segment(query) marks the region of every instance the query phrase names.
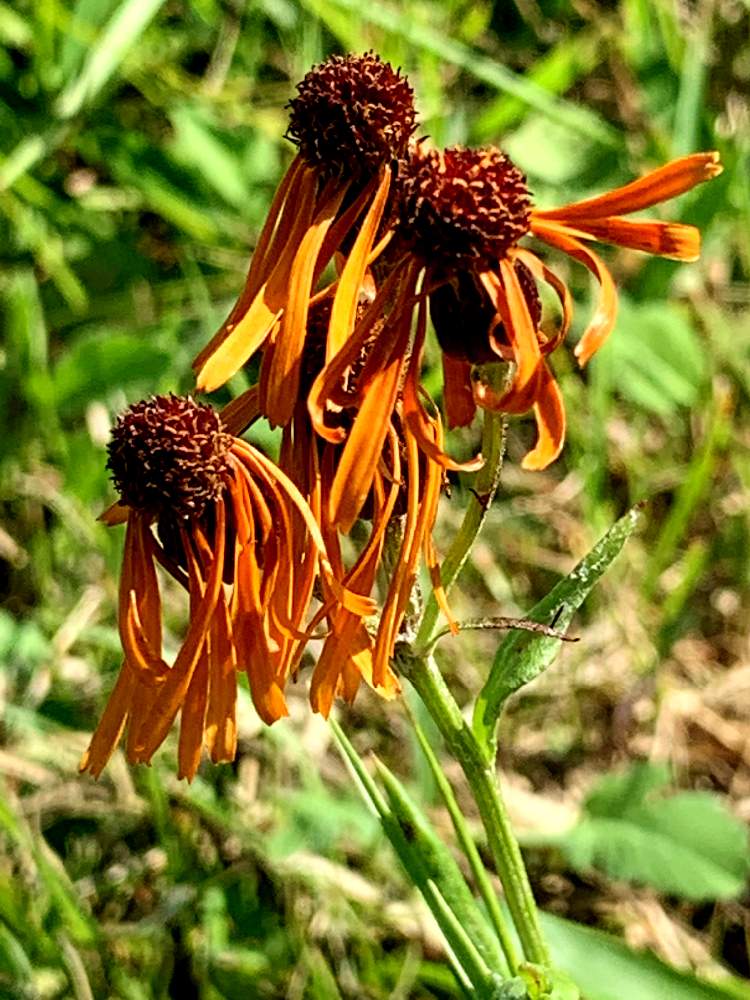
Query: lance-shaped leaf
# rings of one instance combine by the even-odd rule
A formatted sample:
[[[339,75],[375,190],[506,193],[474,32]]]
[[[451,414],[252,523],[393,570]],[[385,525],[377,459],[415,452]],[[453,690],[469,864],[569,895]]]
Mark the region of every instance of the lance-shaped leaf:
[[[367,771],[361,759],[339,726],[331,719],[331,725],[340,751],[351,767],[364,798],[379,816],[384,831],[410,879],[423,896],[446,940],[449,957],[458,980],[471,996],[492,1000],[501,979],[494,970],[505,967],[498,943],[465,882],[456,862],[419,809],[409,798],[403,787],[384,765],[378,764],[379,775],[386,789],[387,800]]]
[[[560,647],[561,640],[534,633],[515,631],[506,638],[497,650],[489,676],[477,700],[472,723],[475,734],[491,759],[494,743],[496,726],[504,704],[509,696],[543,672],[553,661]],[[634,507],[615,524],[568,576],[558,583],[548,595],[534,607],[529,616],[533,620],[563,631],[590,591],[619,553],[628,537],[633,533],[640,519],[640,507]]]

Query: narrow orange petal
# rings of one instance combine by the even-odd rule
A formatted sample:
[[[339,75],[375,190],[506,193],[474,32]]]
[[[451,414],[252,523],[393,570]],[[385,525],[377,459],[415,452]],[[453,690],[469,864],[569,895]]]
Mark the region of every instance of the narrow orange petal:
[[[510,343],[517,369],[514,378],[513,387],[515,392],[521,392],[532,379],[541,360],[541,352],[535,327],[512,260],[504,259],[499,262],[499,273],[483,272],[479,277],[501,319]]]
[[[545,363],[540,372],[538,394],[534,409],[538,432],[538,439],[534,449],[525,456],[522,462],[522,467],[531,470],[540,470],[545,468],[558,457],[562,449],[565,437],[566,417],[562,396],[556,381]]]
[[[461,361],[443,353],[442,357],[443,377],[443,397],[447,424],[449,428],[453,428],[469,426],[473,420],[476,413],[476,408],[471,389],[471,365],[467,362]]]
[[[302,356],[307,329],[307,318],[314,273],[324,239],[334,220],[348,188],[346,183],[337,187],[329,198],[322,205],[300,243],[289,276],[286,302],[265,387],[265,411],[272,425],[283,426],[290,421],[297,400]]]
[[[189,683],[182,706],[181,713],[178,753],[178,779],[185,777],[190,781],[193,779],[200,763],[208,697],[209,671],[207,650],[204,645],[204,653],[199,659]]]
[[[599,257],[591,250],[572,235],[566,228],[553,223],[545,223],[535,229],[535,235],[550,245],[564,252],[584,264],[597,280],[601,289],[596,311],[575,349],[575,353],[580,365],[584,366],[602,345],[614,327],[617,311],[617,291],[610,272]]]
[[[386,366],[373,381],[356,416],[340,458],[329,499],[329,515],[332,523],[346,534],[350,531],[362,507],[372,484],[373,477],[381,454],[396,401],[406,346],[404,338],[400,338],[400,348],[393,351]]]
[[[369,256],[382,216],[390,188],[391,171],[389,166],[382,168],[380,180],[372,202],[362,223],[351,250],[348,254],[338,282],[330,316],[326,347],[326,360],[330,361],[341,349],[351,335],[356,316],[358,301],[365,277]]]
[[[592,238],[599,241],[678,260],[691,261],[698,260],[700,253],[700,232],[695,226],[652,220],[630,220],[614,217],[598,220],[580,221],[570,228],[571,232],[583,238]]]
[[[204,592],[191,611],[191,620],[185,640],[152,708],[140,726],[137,741],[137,749],[142,759],[148,760],[164,740],[178,710],[183,702],[194,671],[205,645],[208,626],[216,607],[221,587],[224,559],[226,513],[224,503],[220,498],[216,505],[216,522],[213,547],[214,555]],[[191,557],[189,546],[186,546],[186,554],[190,566]],[[191,577],[197,569],[191,566]]]
[[[245,312],[234,321],[225,324],[200,356],[201,364],[197,365],[196,386],[198,391],[211,392],[225,383],[265,341],[286,304],[289,290],[289,282],[298,249],[309,227],[314,206],[315,175],[311,172],[303,175],[299,200],[298,213],[286,244],[270,275],[253,298]]]
[[[336,393],[347,370],[358,358],[363,348],[370,338],[373,327],[381,320],[385,310],[392,304],[389,316],[389,325],[381,333],[367,359],[368,368],[360,375],[359,382],[377,372],[385,363],[391,348],[392,338],[397,327],[398,315],[410,286],[413,288],[416,272],[409,269],[405,276],[396,267],[382,284],[374,300],[356,326],[353,334],[346,342],[336,356],[327,363],[315,379],[308,396],[308,410],[316,433],[331,443],[339,443],[347,436],[343,428],[330,428],[326,426],[325,417],[329,400],[344,406],[350,400],[337,400]]]
[[[116,684],[109,698],[101,718],[87,749],[84,753],[79,764],[79,772],[89,771],[94,777],[98,777],[120,741],[131,707],[133,698],[137,685],[136,679],[125,663],[120,671]]]
[[[222,593],[218,602],[209,639],[209,693],[205,726],[205,744],[213,762],[217,763],[233,760],[236,754],[237,732],[235,711],[237,690],[236,665],[236,652],[233,641],[226,595]]]
[[[239,436],[260,417],[258,385],[253,385],[221,409],[219,415],[224,428],[229,435]]]
[[[718,176],[724,170],[719,162],[719,153],[714,151],[689,155],[671,162],[613,191],[552,210],[532,212],[532,231],[536,219],[555,220],[574,224],[581,220],[601,219],[609,216],[627,214],[647,208],[675,197],[706,181]]]
[[[243,288],[238,299],[227,318],[208,344],[202,349],[193,361],[193,371],[199,371],[210,356],[226,338],[241,317],[247,310],[260,289],[269,277],[283,250],[291,230],[289,223],[292,213],[297,216],[300,195],[309,183],[310,172],[303,173],[304,161],[298,155],[285,174],[276,191],[257,244],[252,256]]]
[[[562,317],[560,325],[555,334],[541,345],[541,353],[545,356],[554,351],[559,344],[565,339],[569,331],[573,315],[573,300],[567,285],[534,254],[527,250],[518,248],[515,255],[516,259],[531,271],[537,281],[543,281],[553,288],[560,302]]]

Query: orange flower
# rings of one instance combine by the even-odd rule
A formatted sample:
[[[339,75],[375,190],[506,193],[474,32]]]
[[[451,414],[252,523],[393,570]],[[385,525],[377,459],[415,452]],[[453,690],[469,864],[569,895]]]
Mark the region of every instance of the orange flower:
[[[235,307],[213,339],[195,360],[198,391],[211,391],[219,387],[259,349],[264,351],[258,391],[261,411],[275,426],[289,423],[297,399],[309,306],[314,288],[337,251],[345,251],[345,263],[336,284],[328,336],[328,353],[335,353],[350,334],[367,267],[390,237],[384,222],[394,164],[405,156],[416,121],[409,82],[372,52],[362,55],[336,56],[311,70],[298,86],[298,96],[290,102],[291,113],[288,136],[300,150],[278,189],[252,259],[245,286]]]
[[[602,289],[599,304],[574,353],[583,366],[599,348],[614,326],[617,304],[616,286],[604,262],[587,245],[587,241],[601,241],[689,262],[699,257],[700,235],[694,226],[651,220],[631,220],[621,217],[660,203],[720,174],[721,170],[716,152],[689,155],[607,194],[545,212],[532,207],[524,176],[505,155],[494,149],[473,150],[456,147],[444,151],[417,149],[404,178],[398,241],[412,250],[401,270],[414,269],[414,258],[423,270],[433,322],[443,349],[446,409],[450,426],[468,424],[478,405],[497,411],[521,413],[534,408],[539,441],[523,462],[524,468],[542,469],[558,456],[565,437],[565,412],[559,389],[546,359],[568,334],[573,304],[565,284],[534,253],[518,244],[528,234],[582,262],[593,274]],[[562,319],[556,334],[548,338],[540,329],[541,305],[536,283],[545,281],[553,290],[561,303]],[[499,389],[484,381],[479,370],[472,379],[472,366],[503,360],[513,364],[511,382]]]
[[[389,664],[405,618],[422,553],[430,571],[434,587],[444,611],[448,614],[431,537],[443,479],[443,467],[420,451],[404,417],[410,402],[399,392],[388,413],[383,443],[378,439],[373,471],[362,494],[354,483],[355,500],[347,497],[346,487],[340,492],[348,517],[344,530],[348,532],[358,515],[371,528],[352,559],[344,556],[355,546],[343,546],[332,498],[340,488],[341,455],[350,445],[315,434],[305,403],[310,386],[325,363],[325,348],[333,295],[319,300],[310,309],[299,395],[292,420],[284,427],[278,465],[298,486],[320,526],[335,578],[348,591],[366,600],[377,587],[378,577],[388,577],[382,596],[382,613],[376,627],[368,628],[365,614],[331,602],[327,582],[323,582],[324,603],[312,622],[316,625],[325,619],[328,631],[312,675],[310,696],[313,709],[327,716],[336,695],[352,702],[363,679],[383,698],[393,698],[401,688]],[[347,434],[360,418],[360,382],[378,342],[377,324],[360,353],[342,372],[324,416],[326,431]],[[254,389],[229,406],[239,414],[242,409],[248,422],[260,414],[251,404],[258,391]],[[430,416],[426,433],[440,445],[442,433],[438,416]],[[422,309],[420,328],[427,323]],[[367,307],[360,303],[359,316]]]
[[[119,678],[80,767],[99,775],[128,725],[127,756],[133,762],[148,762],[165,738],[180,709],[179,776],[193,779],[205,746],[214,762],[232,760],[236,749],[236,670],[245,670],[258,715],[269,724],[288,713],[283,691],[298,650],[308,639],[304,623],[318,572],[332,598],[361,616],[372,612],[372,602],[346,592],[334,578],[319,528],[297,487],[261,453],[229,433],[226,425],[211,408],[181,397],[161,396],[134,405],[117,421],[109,448],[109,467],[122,500],[103,515],[106,524],[128,520],[120,589],[118,625],[125,656]],[[189,592],[190,623],[184,640],[171,667],[162,658],[160,592],[155,565],[159,564]],[[244,417],[243,405],[235,405],[227,418],[230,426]]]
[[[618,296],[609,270],[585,241],[600,240],[681,260],[695,260],[699,252],[699,232],[692,226],[652,220],[629,220],[621,217],[682,193],[721,172],[717,153],[693,154],[607,194],[551,211],[534,210],[524,176],[505,154],[493,148],[476,150],[455,147],[440,151],[417,145],[399,178],[396,231],[393,240],[373,266],[380,280],[379,292],[337,354],[330,356],[310,392],[309,407],[317,432],[332,441],[344,438],[343,432],[325,427],[325,411],[335,400],[335,386],[378,324],[379,334],[360,381],[360,410],[347,438],[331,496],[333,522],[347,531],[369,486],[405,368],[404,419],[422,449],[445,468],[473,468],[454,464],[431,439],[418,385],[425,326],[421,325],[412,339],[413,308],[428,299],[430,313],[443,353],[445,407],[449,427],[470,424],[478,405],[491,410],[519,414],[533,409],[538,429],[538,443],[523,461],[524,468],[543,469],[559,455],[565,437],[565,411],[560,391],[546,359],[567,335],[572,315],[572,300],[566,285],[537,255],[519,244],[529,234],[579,260],[591,270],[601,286],[601,301],[575,352],[581,365],[585,364],[613,329]],[[555,334],[548,336],[541,329],[542,308],[537,283],[548,283],[560,301],[562,319]],[[507,362],[500,385],[491,384],[497,362]]]

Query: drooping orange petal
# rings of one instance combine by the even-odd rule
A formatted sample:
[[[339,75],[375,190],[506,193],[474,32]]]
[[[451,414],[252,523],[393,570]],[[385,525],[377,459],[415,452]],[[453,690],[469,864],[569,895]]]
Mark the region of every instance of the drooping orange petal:
[[[193,779],[200,763],[208,697],[209,671],[207,650],[205,646],[203,652],[199,659],[189,683],[181,711],[178,753],[178,779],[185,777],[190,781]]]
[[[600,294],[595,313],[575,349],[575,353],[580,365],[585,365],[604,342],[614,326],[617,312],[617,291],[610,272],[599,257],[589,248],[569,233],[566,228],[555,223],[544,222],[535,226],[534,233],[538,238],[583,263],[594,276],[600,285]]]
[[[260,417],[258,385],[253,385],[221,409],[219,415],[223,426],[227,433],[233,436],[239,436]]]
[[[314,194],[317,181],[315,173],[305,168],[300,185],[298,213],[286,244],[270,275],[253,298],[246,311],[233,322],[227,321],[197,360],[196,386],[198,391],[211,392],[225,383],[265,341],[286,304],[289,290],[289,282],[298,249],[310,225],[314,208]]]
[[[334,589],[337,599],[345,607],[364,618],[375,611],[375,603],[341,587],[333,577],[327,557],[325,544],[320,529],[309,507],[294,483],[272,462],[245,442],[239,440],[234,443],[231,453],[241,461],[248,462],[251,469],[268,482],[277,482],[297,509],[304,521],[314,544],[320,554],[320,565],[321,573]]]
[[[324,239],[334,220],[348,187],[344,183],[335,187],[331,195],[322,205],[300,243],[289,277],[286,303],[275,345],[265,387],[265,411],[272,425],[283,426],[290,421],[297,400],[302,356],[307,329],[307,319],[314,272]]]
[[[144,631],[138,612],[136,594],[131,589],[124,618],[124,626],[121,636],[128,663],[140,682],[148,686],[161,684],[169,674],[169,667],[153,647]]]
[[[479,276],[482,284],[489,295],[491,301],[501,319],[512,350],[516,368],[513,384],[513,388],[516,393],[522,392],[525,386],[533,379],[541,359],[541,352],[535,327],[513,263],[510,259],[499,260],[499,274],[490,271],[482,272]]]
[[[562,396],[556,381],[545,363],[540,371],[537,400],[534,405],[534,411],[538,432],[538,439],[534,449],[525,456],[522,462],[522,467],[531,470],[540,470],[545,468],[558,457],[562,449],[565,437],[566,417]]]
[[[569,331],[573,315],[573,300],[567,285],[534,254],[524,249],[516,248],[515,259],[528,268],[537,281],[544,281],[553,288],[560,302],[562,316],[560,325],[554,335],[541,344],[541,352],[545,356],[553,352],[565,338]]]
[[[284,176],[276,191],[257,244],[252,256],[243,288],[238,299],[227,318],[208,344],[197,354],[192,366],[194,371],[200,370],[210,355],[216,350],[247,310],[260,289],[269,277],[282,252],[291,232],[290,222],[297,217],[300,194],[306,190],[302,182],[304,163],[301,157],[297,156]]]
[[[216,504],[216,521],[213,548],[213,557],[203,593],[195,608],[191,610],[191,620],[185,640],[152,708],[139,727],[137,742],[137,750],[142,760],[148,761],[164,740],[176,714],[183,702],[194,671],[205,645],[208,626],[214,613],[222,584],[225,544],[226,510],[221,497]],[[185,553],[193,576],[198,569],[191,565],[192,557],[189,544],[185,544]]]
[[[345,430],[339,427],[331,428],[326,425],[325,418],[328,404],[332,401],[337,405],[344,405],[351,400],[337,399],[337,391],[346,372],[357,360],[371,335],[373,327],[382,317],[386,308],[392,303],[388,325],[377,339],[367,359],[366,366],[358,381],[358,385],[365,379],[374,377],[386,362],[391,350],[393,337],[397,335],[397,318],[407,290],[415,281],[416,270],[409,270],[402,282],[402,276],[397,266],[382,284],[375,298],[355,328],[354,334],[347,340],[337,355],[326,364],[314,381],[308,396],[308,410],[316,433],[331,443],[340,443],[346,436]]]
[[[375,471],[380,458],[395,404],[409,336],[409,325],[403,322],[403,327],[385,366],[374,378],[363,399],[341,455],[329,498],[329,515],[331,522],[346,534],[351,530],[370,489]]]
[[[326,360],[330,361],[341,349],[350,336],[355,321],[359,296],[364,280],[370,252],[380,223],[390,188],[391,172],[389,165],[382,168],[380,180],[374,197],[360,228],[351,250],[348,254],[338,282],[330,316],[326,346]]]
[[[127,665],[123,664],[115,686],[108,700],[101,718],[87,749],[82,756],[79,766],[80,773],[89,770],[93,777],[98,777],[120,741],[131,707],[137,683],[134,675]]]
[[[476,413],[476,407],[471,389],[471,367],[469,363],[451,357],[443,353],[442,357],[443,377],[443,397],[447,424],[449,428],[453,428],[469,426],[473,420]]]
[[[555,209],[540,211],[535,210],[532,214],[532,229],[536,218],[574,223],[581,220],[601,219],[609,216],[628,214],[647,208],[675,197],[706,181],[718,176],[722,171],[718,151],[687,155],[610,192]]]
[[[237,733],[235,711],[237,687],[236,670],[236,652],[233,641],[226,597],[222,592],[217,606],[208,645],[210,678],[205,727],[205,744],[213,763],[232,761],[236,755]]]

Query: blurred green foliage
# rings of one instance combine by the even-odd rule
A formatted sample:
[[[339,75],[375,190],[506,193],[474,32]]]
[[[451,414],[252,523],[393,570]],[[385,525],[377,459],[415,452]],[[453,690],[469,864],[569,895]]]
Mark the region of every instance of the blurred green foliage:
[[[100,527],[94,517],[113,498],[104,468],[107,431],[116,411],[147,393],[190,390],[190,359],[227,314],[274,188],[291,155],[284,106],[305,71],[332,51],[375,49],[407,72],[416,92],[423,129],[438,142],[500,142],[527,173],[538,203],[553,204],[619,183],[674,155],[705,147],[721,150],[724,176],[665,209],[667,217],[698,222],[705,233],[702,263],[686,266],[610,252],[624,290],[619,329],[583,376],[563,349],[554,358],[570,415],[569,444],[557,466],[536,478],[516,469],[532,429],[525,420],[512,423],[503,491],[490,513],[483,543],[459,584],[458,606],[504,614],[536,603],[626,506],[648,497],[647,526],[582,622],[615,621],[618,629],[567,656],[568,694],[525,695],[508,715],[508,760],[539,786],[563,780],[574,765],[604,771],[619,753],[635,753],[648,725],[628,714],[634,739],[616,748],[612,721],[645,691],[658,710],[664,665],[695,687],[717,684],[738,662],[750,609],[750,434],[746,417],[750,378],[750,145],[748,8],[735,0],[624,0],[616,5],[557,0],[405,0],[400,4],[348,0],[3,0],[0,4],[0,412],[0,699],[3,704],[0,753],[0,997],[153,1000],[165,997],[452,997],[461,995],[434,937],[397,906],[406,887],[379,832],[328,749],[329,731],[308,718],[301,689],[294,721],[261,733],[243,691],[241,755],[235,767],[206,768],[189,789],[174,781],[169,744],[149,770],[128,771],[118,758],[98,785],[76,776],[76,762],[120,665],[114,615],[121,532]],[[361,752],[376,747],[423,801],[433,801],[432,778],[412,757],[399,708],[385,710],[365,695],[346,719]],[[709,955],[748,975],[744,909],[701,911],[683,906],[677,918],[705,940]],[[482,638],[466,636],[444,648],[442,663],[459,693],[477,692],[492,656]],[[744,762],[725,749],[714,767],[709,754],[684,760],[679,781],[736,795]],[[585,665],[611,662],[628,651],[616,696],[604,680],[574,688]],[[533,761],[510,749],[528,722],[546,743]],[[571,264],[580,328],[591,302],[587,276]],[[595,923],[602,915],[574,882],[569,911]],[[173,594],[165,604],[169,630],[179,631],[185,610]],[[458,483],[443,515],[447,535],[462,505]],[[216,402],[248,384],[241,374]],[[537,890],[549,895],[539,868]]]

